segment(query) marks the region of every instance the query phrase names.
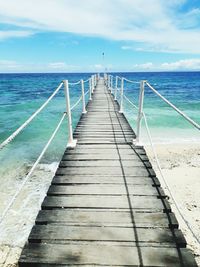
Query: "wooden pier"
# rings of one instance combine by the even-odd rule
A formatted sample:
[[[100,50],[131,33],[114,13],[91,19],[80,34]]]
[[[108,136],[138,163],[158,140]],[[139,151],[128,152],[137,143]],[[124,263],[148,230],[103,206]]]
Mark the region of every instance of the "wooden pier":
[[[98,83],[92,97],[87,106],[87,113],[82,115],[74,133],[74,138],[78,140],[75,149],[66,149],[51,185],[43,202],[34,226],[29,236],[28,241],[23,250],[19,262],[19,266],[35,266],[39,267],[54,266],[164,266],[176,267],[180,266],[191,267],[196,265],[194,257],[186,247],[186,242],[181,232],[178,228],[178,223],[174,215],[143,147],[132,145],[135,134],[123,114],[119,112],[119,106],[110,93],[101,78]]]

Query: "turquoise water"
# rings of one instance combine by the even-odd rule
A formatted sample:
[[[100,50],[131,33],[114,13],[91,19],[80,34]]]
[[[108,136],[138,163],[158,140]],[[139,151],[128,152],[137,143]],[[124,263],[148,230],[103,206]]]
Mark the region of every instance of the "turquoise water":
[[[160,93],[164,96],[176,106],[195,121],[200,124],[200,72],[165,72],[161,73],[144,73],[124,74],[125,77],[131,80],[146,80]],[[156,95],[146,86],[145,87],[144,109],[152,134],[155,143],[172,143],[195,142],[200,142],[200,132],[192,126],[176,112],[171,108],[162,100]],[[134,100],[134,102],[138,107],[139,91],[139,84],[132,84],[125,82],[125,88],[124,93],[129,99]],[[124,100],[125,112],[133,128],[136,129],[136,123],[137,113],[135,109],[134,109]],[[146,140],[145,130],[143,126],[143,141],[145,144]]]
[[[5,139],[16,129],[47,99],[63,79],[68,79],[71,83],[82,79],[87,80],[91,74],[0,74],[0,88],[1,92],[0,105],[0,139],[1,143]],[[35,160],[46,143],[62,115],[65,110],[65,101],[63,89],[62,88],[44,111],[10,144],[0,152],[0,159],[3,166],[18,166],[25,163],[28,164]],[[126,77],[131,80],[139,81],[142,79],[148,80],[159,92],[198,123],[200,123],[200,72],[164,72],[162,73],[118,73],[117,75]],[[147,88],[145,88],[145,96],[144,107],[155,142],[185,142],[183,141],[196,142],[199,137],[199,132],[192,127]],[[58,161],[62,155],[67,142],[67,124],[66,120],[55,139],[45,155],[43,162],[48,163]],[[139,85],[125,82],[125,95],[138,104]],[[124,100],[124,105],[125,113],[133,128],[135,129],[135,120],[137,116],[137,112]],[[81,93],[80,85],[70,87],[71,104],[75,103],[78,99]],[[73,126],[74,128],[81,114],[81,103],[73,114]],[[88,82],[85,89],[88,90]],[[144,134],[144,143],[146,138]]]

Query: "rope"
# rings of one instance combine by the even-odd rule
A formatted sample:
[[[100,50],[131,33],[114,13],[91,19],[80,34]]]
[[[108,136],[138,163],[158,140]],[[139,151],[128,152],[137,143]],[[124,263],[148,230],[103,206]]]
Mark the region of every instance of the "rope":
[[[71,111],[79,104],[82,99],[82,95],[77,101],[71,108]],[[84,95],[86,95],[90,92],[88,91],[90,90],[86,91]]]
[[[130,83],[136,84],[140,84],[140,82],[134,81],[128,79],[123,77],[124,80]]]
[[[191,225],[189,223],[185,218],[181,211],[181,207],[180,209],[179,205],[175,199],[172,194],[169,186],[166,180],[162,171],[161,167],[156,150],[155,150],[150,131],[147,120],[145,113],[143,111],[143,114],[145,125],[150,142],[151,146],[156,162],[158,168],[161,176],[172,200],[173,201],[176,208],[179,214],[190,231],[197,242],[200,244],[200,240],[194,232]]]
[[[90,79],[89,77],[88,79],[83,81],[85,83],[87,83]]]
[[[77,101],[71,108],[71,111],[79,104],[82,99],[82,95]]]
[[[10,143],[20,132],[26,128],[33,119],[41,112],[52,99],[58,92],[62,86],[63,85],[63,81],[57,88],[54,92],[47,100],[36,112],[31,115],[33,116],[31,116],[13,133],[4,141],[0,144],[0,150]]]
[[[80,80],[76,82],[69,82],[68,84],[73,86],[76,85],[80,84],[81,82],[81,80]]]
[[[138,110],[138,107],[131,101],[130,101],[128,97],[125,96],[127,95],[123,95],[124,97],[129,103],[131,105],[136,109]]]
[[[179,109],[164,97],[156,90],[147,82],[146,81],[146,85],[158,96],[171,107],[183,117],[191,124],[199,130],[200,130],[200,125],[194,121],[185,114]]]
[[[86,96],[89,92],[91,90],[87,90],[84,95]]]
[[[64,113],[56,128],[51,136],[49,140],[45,146],[34,164],[29,172],[26,176],[24,180],[17,191],[16,192],[12,198],[9,204],[5,210],[4,211],[1,218],[0,223],[1,224],[5,217],[6,217],[7,213],[20,193],[22,189],[28,180],[29,178],[32,174],[40,161],[51,143],[59,129],[66,115],[66,113]]]

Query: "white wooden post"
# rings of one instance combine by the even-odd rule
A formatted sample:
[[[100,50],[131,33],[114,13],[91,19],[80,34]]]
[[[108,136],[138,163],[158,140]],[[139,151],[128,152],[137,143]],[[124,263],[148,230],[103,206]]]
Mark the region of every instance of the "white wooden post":
[[[115,89],[114,100],[116,101],[117,100],[117,96],[118,82],[118,76],[116,76],[115,85]]]
[[[108,76],[105,72],[104,74],[104,82],[107,87],[108,85]]]
[[[92,100],[92,78],[90,78],[89,81],[89,100]]]
[[[111,77],[110,81],[111,91],[111,95],[113,92],[113,76],[111,74],[110,79]]]
[[[91,78],[92,80],[92,95],[94,91],[94,77],[93,74]]]
[[[77,140],[73,139],[72,121],[71,114],[70,100],[69,91],[69,85],[68,80],[64,80],[63,82],[64,84],[64,88],[66,100],[66,110],[68,121],[68,142],[67,147],[72,148],[74,148],[76,146]]]
[[[110,91],[111,87],[111,75],[108,75],[108,88]]]
[[[119,113],[123,113],[123,98],[124,84],[124,78],[121,79],[121,83],[120,98],[120,108]]]
[[[97,74],[94,75],[95,81],[95,88],[97,85]]]
[[[143,79],[140,83],[140,87],[139,102],[138,116],[137,121],[137,129],[136,140],[136,144],[140,144],[141,130],[141,125],[143,114],[143,110],[144,94],[145,82]]]
[[[84,86],[84,82],[85,81],[81,80],[81,84],[82,94],[82,114],[88,113],[87,112],[85,106],[85,95]]]

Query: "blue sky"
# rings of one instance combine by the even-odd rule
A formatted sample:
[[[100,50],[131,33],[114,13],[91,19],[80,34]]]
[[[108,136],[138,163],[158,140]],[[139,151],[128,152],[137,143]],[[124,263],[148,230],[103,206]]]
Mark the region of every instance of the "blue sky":
[[[102,71],[105,67],[110,71],[159,71],[182,70],[200,70],[200,0],[75,0],[0,0],[0,72],[73,72]],[[105,53],[105,59],[103,63],[102,51]]]

